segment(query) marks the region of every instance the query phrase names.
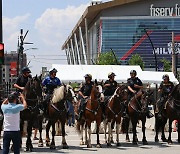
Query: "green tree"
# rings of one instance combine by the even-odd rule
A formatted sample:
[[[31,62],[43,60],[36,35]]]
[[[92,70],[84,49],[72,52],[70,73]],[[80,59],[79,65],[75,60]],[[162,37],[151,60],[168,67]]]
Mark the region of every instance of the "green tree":
[[[144,63],[140,55],[136,54],[134,55],[132,55],[131,59],[128,61],[129,65],[139,65],[143,71],[144,69]]]
[[[164,58],[162,59],[161,60],[162,64],[163,62],[164,68],[165,73],[166,72],[170,72],[171,70],[171,65],[170,61]]]
[[[96,62],[97,65],[120,65],[120,61],[119,63],[118,58],[115,54],[114,55],[112,51],[109,52],[101,53],[97,59]]]

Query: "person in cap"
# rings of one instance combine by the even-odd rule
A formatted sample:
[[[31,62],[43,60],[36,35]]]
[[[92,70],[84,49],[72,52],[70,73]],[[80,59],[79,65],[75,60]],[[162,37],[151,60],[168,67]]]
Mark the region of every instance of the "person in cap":
[[[164,74],[162,78],[163,80],[161,83],[159,88],[158,91],[160,94],[160,98],[158,102],[157,100],[155,113],[157,113],[160,118],[161,116],[162,111],[165,106],[165,103],[167,100],[174,87],[174,84],[170,81],[169,76],[168,74]]]
[[[137,74],[136,70],[132,70],[131,69],[130,74],[131,77],[127,79],[128,93],[128,103],[132,97],[138,92],[142,89],[143,89],[143,84],[141,80],[137,77],[136,78]],[[147,116],[148,118],[152,118],[153,116],[154,115],[150,112],[148,106],[147,108]],[[125,109],[125,113],[124,111],[123,116],[127,117],[127,110],[126,112],[127,106]]]
[[[112,96],[114,93],[117,87],[117,82],[115,80],[115,75],[116,77],[115,73],[111,72],[108,74],[108,77],[109,79],[105,81],[104,88],[104,96]]]
[[[57,71],[54,67],[51,71],[50,69],[49,76],[46,77],[42,82],[43,87],[45,88],[45,92],[46,96],[44,102],[43,100],[44,110],[46,114],[47,112],[47,106],[51,96],[52,96],[54,89],[58,87],[59,86],[61,86],[61,82],[59,78],[57,77],[56,76]]]
[[[22,70],[22,74],[19,75],[14,85],[14,86],[17,90],[19,92],[23,92],[24,88],[28,81],[28,80],[32,78],[31,73],[30,75],[31,72],[29,68],[27,67],[23,67]]]
[[[12,140],[13,144],[13,149],[15,154],[20,154],[21,135],[20,130],[20,111],[25,110],[23,109],[27,108],[27,104],[23,95],[24,94],[20,94],[19,97],[16,91],[15,93],[9,94],[8,98],[4,100],[2,105],[1,108],[3,112],[4,116],[4,125],[3,144],[3,154],[8,154],[9,152],[10,143]],[[18,101],[18,105],[17,103]],[[20,103],[21,102],[23,103]]]
[[[94,84],[92,81],[92,76],[91,74],[87,74],[83,77],[85,77],[85,83],[83,84],[82,85],[80,89],[78,95],[79,93],[80,100],[79,113],[78,120],[81,120],[83,114],[86,106],[86,101],[89,96],[90,96],[92,88]]]

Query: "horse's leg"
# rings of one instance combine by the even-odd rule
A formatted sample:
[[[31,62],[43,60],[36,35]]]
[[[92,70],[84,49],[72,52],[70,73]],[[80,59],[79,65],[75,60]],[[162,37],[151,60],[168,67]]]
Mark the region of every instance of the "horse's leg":
[[[111,136],[112,132],[111,127],[111,122],[108,122],[108,141],[107,146],[111,146]]]
[[[39,140],[38,147],[43,147],[42,133],[42,127],[43,119],[44,118],[40,117],[39,122]]]
[[[164,118],[162,120],[162,133],[161,138],[163,142],[167,142],[168,141],[165,136],[165,131],[164,133],[165,129],[165,126],[167,122],[167,120],[168,119]]]
[[[30,120],[26,123],[28,124],[27,127],[27,136],[26,147],[26,151],[28,151],[32,152],[33,147],[31,139],[32,132],[32,128],[33,120]]]
[[[83,123],[80,127],[80,131],[81,139],[80,137],[81,142],[80,140],[80,145],[84,145],[85,144],[83,140],[83,127],[84,129],[83,125]]]
[[[102,122],[104,123],[104,127],[105,139],[105,143],[107,143],[107,132],[106,134],[107,128],[107,121],[105,120]]]
[[[137,145],[138,140],[137,139],[137,134],[136,130],[137,122],[136,117],[134,117],[130,120],[132,121],[132,125],[133,129],[132,127],[133,131],[133,144],[136,145]]]
[[[125,120],[125,124],[126,132],[126,142],[130,142],[129,135],[129,123],[130,119],[128,118],[123,119]]]
[[[159,142],[158,136],[160,128],[160,125],[161,123],[157,115],[155,115],[155,142]]]
[[[148,145],[148,143],[146,139],[145,131],[146,129],[145,125],[146,121],[146,115],[142,120],[142,127],[143,137],[142,141],[144,145]]]
[[[91,122],[87,121],[88,133],[89,136],[88,141],[87,148],[92,148],[91,141]]]
[[[50,145],[50,149],[55,149],[56,147],[55,146],[55,142],[54,137],[56,132],[55,131],[55,121],[51,121],[52,129],[52,140]]]
[[[97,129],[96,127],[97,140],[97,146],[95,147],[100,148],[101,148],[101,146],[99,138],[99,129],[101,121],[96,121]]]
[[[178,120],[178,143],[180,143],[180,120]]]
[[[172,144],[171,134],[172,132],[172,120],[169,119],[169,131],[168,144]]]
[[[46,146],[50,146],[50,143],[49,132],[51,125],[51,120],[48,120],[48,122],[46,126]]]
[[[61,124],[62,134],[62,141],[63,149],[68,149],[69,148],[66,142],[65,135],[65,120],[64,122],[62,121],[61,120]]]
[[[88,143],[87,130],[87,125],[85,125],[85,142],[86,146]]]
[[[117,144],[115,145],[120,146],[119,139],[119,134],[120,126],[120,122],[117,122],[116,125],[116,131],[117,139],[116,137]]]

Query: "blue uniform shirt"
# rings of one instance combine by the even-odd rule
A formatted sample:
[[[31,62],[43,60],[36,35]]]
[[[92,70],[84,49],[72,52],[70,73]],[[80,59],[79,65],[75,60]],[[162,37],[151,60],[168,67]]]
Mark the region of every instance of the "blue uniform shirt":
[[[52,78],[49,76],[45,78],[42,83],[44,87],[45,85],[47,89],[48,94],[49,93],[52,93],[53,91],[56,87],[61,85],[61,83],[60,79],[56,77]]]

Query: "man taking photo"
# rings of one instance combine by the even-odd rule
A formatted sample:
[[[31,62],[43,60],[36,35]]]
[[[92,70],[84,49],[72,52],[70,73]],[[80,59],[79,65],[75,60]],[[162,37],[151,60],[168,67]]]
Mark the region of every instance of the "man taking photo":
[[[26,102],[23,94],[20,94],[16,92],[15,92],[11,94],[10,94],[7,99],[4,100],[2,105],[1,108],[3,112],[4,116],[4,127],[3,144],[3,154],[8,154],[9,152],[9,150],[11,139],[13,143],[14,153],[16,154],[20,154],[21,135],[20,132],[20,111],[21,111],[26,108],[27,108],[27,104]],[[17,102],[22,102],[22,104],[17,104]]]

